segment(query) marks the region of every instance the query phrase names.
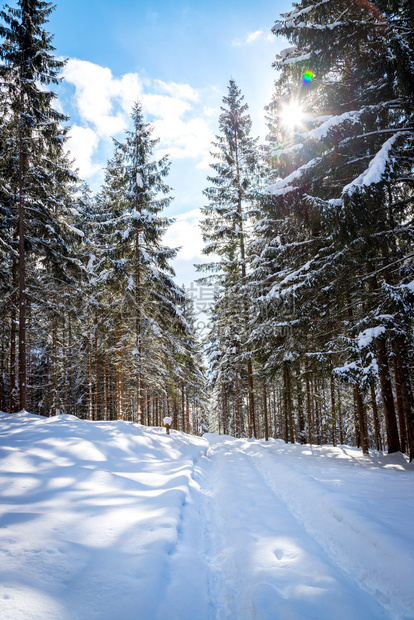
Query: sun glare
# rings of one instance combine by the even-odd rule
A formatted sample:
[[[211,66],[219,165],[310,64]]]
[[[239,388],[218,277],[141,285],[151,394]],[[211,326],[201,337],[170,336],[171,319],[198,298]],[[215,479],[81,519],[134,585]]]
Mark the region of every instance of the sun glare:
[[[296,101],[293,100],[288,103],[282,106],[281,110],[279,115],[282,122],[288,129],[293,130],[301,125],[304,117],[304,113],[301,105]]]

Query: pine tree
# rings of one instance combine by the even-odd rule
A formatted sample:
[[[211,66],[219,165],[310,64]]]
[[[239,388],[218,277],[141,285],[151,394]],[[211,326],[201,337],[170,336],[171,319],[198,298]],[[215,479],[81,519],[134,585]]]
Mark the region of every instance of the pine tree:
[[[101,287],[104,301],[108,306],[114,337],[112,346],[117,363],[118,403],[122,398],[123,377],[134,373],[136,382],[135,397],[136,408],[134,419],[142,422],[144,415],[144,404],[150,392],[166,393],[166,384],[172,379],[176,388],[185,380],[177,360],[186,360],[190,354],[187,345],[188,327],[181,309],[185,301],[184,291],[171,279],[174,273],[169,261],[177,254],[175,250],[162,245],[162,237],[172,221],[161,214],[171,201],[170,190],[164,180],[169,170],[169,158],[154,159],[154,150],[158,141],[151,138],[152,126],[144,122],[141,105],[137,102],[132,111],[132,130],[127,132],[124,142],[114,141],[115,153],[107,168],[105,183],[100,201],[103,207],[104,218],[97,226],[97,239],[103,240],[97,267],[97,284]],[[122,406],[118,404],[118,415],[122,418]]]
[[[251,123],[247,104],[243,103],[243,96],[233,80],[229,81],[228,96],[224,97],[219,120],[220,135],[216,136],[215,150],[212,154],[216,161],[211,166],[215,174],[207,178],[211,185],[204,192],[210,204],[202,209],[204,217],[201,223],[203,238],[206,244],[203,251],[207,256],[216,255],[218,260],[197,267],[212,274],[199,281],[217,283],[222,287],[223,295],[215,312],[220,312],[220,307],[227,306],[228,313],[242,317],[245,325],[249,314],[247,300],[241,296],[246,282],[246,240],[248,233],[248,212],[253,200],[253,191],[259,164],[257,141],[250,137]],[[243,351],[244,357],[241,361],[242,350],[240,334],[236,334],[233,342],[229,344],[231,350],[237,353],[226,357],[238,366],[233,368],[236,411],[239,406],[239,382],[242,364],[246,366],[248,387],[249,417],[248,427],[250,437],[255,436],[255,420],[253,374],[252,362],[247,350]]]
[[[24,410],[27,405],[27,340],[26,335],[28,290],[32,284],[27,277],[28,262],[35,257],[46,262],[67,253],[57,214],[60,205],[56,193],[59,183],[67,183],[71,175],[62,152],[65,131],[60,126],[65,117],[53,109],[54,93],[46,88],[52,84],[57,84],[63,63],[53,57],[52,37],[43,29],[53,8],[52,4],[35,0],[19,0],[16,8],[5,7],[0,13],[3,22],[0,26],[1,45],[0,50],[0,73],[3,85],[0,94],[4,113],[3,120],[3,133],[6,137],[8,150],[7,167],[7,203],[15,213],[12,236],[14,253],[18,255],[18,285],[19,331],[18,335],[19,371],[19,407]]]
[[[267,287],[263,312],[272,314],[272,297],[295,294],[296,304],[294,348],[318,359],[332,372],[335,362],[341,367],[337,372],[356,386],[358,399],[374,379],[375,362],[379,360],[381,384],[388,435],[388,451],[399,450],[388,368],[388,344],[399,335],[409,339],[403,346],[405,357],[410,345],[411,301],[409,287],[412,275],[409,259],[412,250],[409,212],[412,201],[410,185],[412,144],[411,97],[406,87],[412,77],[401,81],[398,77],[406,47],[393,24],[370,4],[333,2],[314,3],[304,1],[277,23],[273,32],[286,36],[294,46],[282,52],[276,63],[281,72],[272,106],[275,174],[267,198],[269,218],[260,223],[259,231],[263,240],[258,246],[255,268]],[[303,113],[302,123],[296,118],[289,138],[283,123],[286,113],[285,106],[297,104],[297,114]],[[398,41],[400,57],[394,52]],[[302,78],[313,75],[310,83]],[[261,336],[259,324],[255,334]],[[404,71],[411,71],[409,62]]]

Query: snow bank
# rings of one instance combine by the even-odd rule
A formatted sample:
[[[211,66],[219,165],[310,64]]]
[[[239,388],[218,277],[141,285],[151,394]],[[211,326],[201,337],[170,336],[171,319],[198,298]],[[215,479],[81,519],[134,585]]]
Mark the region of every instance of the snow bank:
[[[177,544],[181,517],[188,495],[194,465],[206,449],[205,441],[171,431],[167,436],[164,429],[147,429],[125,422],[91,423],[67,415],[46,419],[28,414],[0,415],[1,446],[0,451],[2,502],[0,516],[0,527],[3,537],[0,553],[0,595],[2,620],[78,620],[156,619],[160,596],[169,579],[169,559]]]

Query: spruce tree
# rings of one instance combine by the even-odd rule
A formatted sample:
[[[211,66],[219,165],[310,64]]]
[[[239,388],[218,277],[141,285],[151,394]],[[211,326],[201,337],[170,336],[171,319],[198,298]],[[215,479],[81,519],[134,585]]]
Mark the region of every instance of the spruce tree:
[[[405,64],[406,78],[400,79],[401,62],[408,45],[395,24],[370,3],[325,2],[314,4],[305,0],[275,24],[274,32],[287,37],[293,46],[281,53],[275,64],[281,73],[270,109],[273,169],[268,195],[262,202],[268,214],[257,226],[259,241],[256,245],[255,274],[265,286],[262,315],[275,318],[275,300],[294,294],[297,310],[292,320],[295,353],[316,360],[332,373],[336,364],[338,374],[356,385],[358,400],[374,379],[373,369],[378,362],[390,452],[400,449],[388,369],[391,343],[402,336],[402,356],[407,359],[411,343],[412,302],[409,284],[412,280],[410,257],[412,250],[410,218],[412,199],[410,154],[412,150],[411,92],[407,86],[412,80],[411,62]],[[289,106],[297,106],[297,119],[289,119],[292,128],[286,128]],[[400,22],[407,18],[407,3],[399,14]],[[276,349],[267,341],[270,361]],[[257,342],[261,339],[259,319],[255,331]],[[412,409],[407,404],[406,417],[408,426]],[[408,381],[406,403],[410,401],[411,389]]]
[[[144,390],[149,389],[162,389],[166,382],[167,368],[176,355],[181,353],[182,346],[180,340],[185,334],[185,324],[180,306],[184,301],[184,292],[172,280],[174,273],[170,263],[178,251],[162,245],[162,237],[172,221],[161,214],[171,201],[170,190],[164,180],[170,170],[167,156],[157,160],[153,154],[158,141],[151,138],[152,126],[144,121],[140,103],[136,103],[132,112],[132,130],[126,132],[125,142],[114,141],[115,153],[107,168],[105,183],[100,200],[104,208],[105,220],[97,225],[97,235],[105,241],[99,260],[97,280],[108,293],[108,303],[115,332],[115,354],[118,360],[118,401],[121,397],[121,376],[133,368],[136,380],[136,420],[141,421],[143,414]]]
[[[199,270],[212,274],[199,281],[218,284],[223,289],[217,312],[226,305],[228,314],[241,317],[243,325],[247,324],[249,311],[247,300],[243,295],[247,272],[246,240],[248,233],[248,211],[254,199],[253,191],[259,164],[257,140],[250,138],[251,122],[247,104],[243,103],[244,98],[233,79],[229,81],[228,94],[224,99],[219,120],[220,133],[213,144],[215,149],[212,154],[216,161],[211,165],[214,175],[208,177],[210,185],[204,192],[209,201],[209,205],[202,208],[203,219],[201,223],[203,238],[206,244],[203,251],[208,256],[217,256],[217,260],[198,266]],[[241,333],[235,333],[234,341],[228,345],[237,354],[226,357],[237,365],[233,368],[236,405],[238,411],[238,395],[241,364],[246,366],[248,399],[249,404],[248,425],[250,438],[255,435],[255,423],[253,369],[251,357],[246,350],[241,351]]]
[[[58,75],[64,63],[53,57],[52,38],[44,28],[53,9],[53,4],[36,0],[19,0],[15,9],[6,5],[0,13],[1,58],[0,73],[3,85],[0,94],[6,128],[8,153],[7,200],[15,212],[12,235],[18,258],[18,289],[19,327],[18,332],[19,374],[19,407],[24,410],[27,405],[27,345],[26,331],[28,294],[32,283],[27,277],[27,264],[32,260],[36,270],[37,261],[46,261],[68,253],[56,214],[62,204],[56,198],[56,189],[59,183],[68,181],[70,173],[62,152],[65,132],[60,125],[65,118],[53,108],[54,93],[47,87],[60,81]]]

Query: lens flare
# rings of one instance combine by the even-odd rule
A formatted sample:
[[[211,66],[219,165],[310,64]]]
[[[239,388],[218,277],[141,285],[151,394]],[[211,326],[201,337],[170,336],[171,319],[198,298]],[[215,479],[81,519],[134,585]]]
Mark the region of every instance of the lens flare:
[[[311,70],[307,70],[304,72],[303,79],[303,83],[305,84],[309,84],[313,78],[314,76],[313,72]]]

